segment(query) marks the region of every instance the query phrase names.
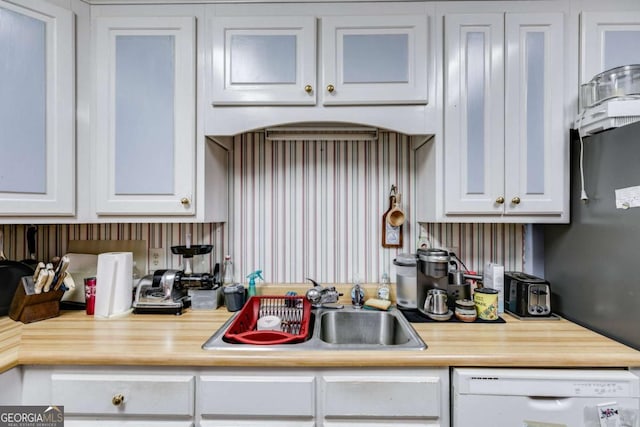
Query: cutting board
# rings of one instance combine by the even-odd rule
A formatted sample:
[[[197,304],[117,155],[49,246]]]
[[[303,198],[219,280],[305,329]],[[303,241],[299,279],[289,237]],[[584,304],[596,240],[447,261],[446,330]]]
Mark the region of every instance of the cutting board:
[[[132,252],[135,267],[142,276],[147,273],[147,246],[146,241],[142,240],[69,240],[68,245],[67,252],[72,253],[98,254],[106,252]]]

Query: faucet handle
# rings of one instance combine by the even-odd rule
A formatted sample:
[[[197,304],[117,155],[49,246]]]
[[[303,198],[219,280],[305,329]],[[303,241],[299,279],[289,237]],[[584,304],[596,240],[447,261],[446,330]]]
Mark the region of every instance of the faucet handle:
[[[322,296],[321,292],[315,287],[308,290],[307,289],[306,296],[307,300],[311,302],[313,305],[317,305],[321,302]]]
[[[306,278],[306,280],[309,280],[314,286],[315,287],[321,287],[321,285],[317,283],[317,282],[310,278]]]

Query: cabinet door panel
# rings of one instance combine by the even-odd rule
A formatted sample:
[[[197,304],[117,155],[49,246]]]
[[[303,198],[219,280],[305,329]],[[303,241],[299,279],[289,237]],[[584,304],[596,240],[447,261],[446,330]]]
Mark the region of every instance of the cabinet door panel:
[[[322,17],[322,82],[323,104],[426,104],[428,100],[427,86],[428,76],[427,62],[428,54],[428,32],[427,17],[423,15],[409,16],[380,16],[358,16]]]
[[[0,150],[2,157],[0,164],[0,215],[73,215],[75,210],[74,107],[74,40],[73,17],[71,12],[45,2],[25,1],[23,7],[0,0],[0,56],[3,60],[0,82],[0,128],[2,132],[0,139]]]
[[[300,420],[292,421],[279,419],[275,418],[263,419],[257,419],[248,421],[246,420],[202,420],[199,425],[202,427],[315,427],[317,424],[313,421],[304,421]]]
[[[148,415],[153,416],[193,416],[195,390],[194,377],[189,375],[114,375],[92,374],[53,374],[51,378],[52,394],[58,403],[65,406],[65,413],[70,414]],[[121,404],[115,405],[112,400],[117,395],[121,395],[125,398]]]
[[[206,416],[268,416],[313,417],[315,413],[315,378],[311,376],[293,377],[267,376],[238,376],[202,376],[200,383],[200,412]],[[249,400],[252,404],[247,406]]]
[[[563,14],[511,14],[506,17],[507,59],[505,124],[505,214],[550,214],[561,213],[563,208],[563,176],[565,153],[563,118],[563,97],[564,91],[563,78]]]
[[[109,420],[94,418],[90,419],[82,418],[75,418],[65,417],[64,424],[65,427],[138,427],[142,426],[149,427],[193,427],[194,423],[191,421],[162,421],[145,419],[143,420]]]
[[[193,198],[195,183],[195,21],[192,17],[165,18],[131,17],[102,17],[95,20],[96,50],[96,86],[97,96],[93,138],[95,142],[97,179],[96,212],[102,215],[116,214],[193,215],[195,208]]]
[[[288,16],[284,17],[214,17],[210,25],[213,54],[210,74],[206,77],[211,81],[213,105],[253,104],[274,105],[285,104],[312,105],[316,104],[316,75],[315,18],[306,16]],[[306,85],[311,88],[305,91]]]
[[[591,80],[596,74],[618,66],[640,63],[640,51],[637,47],[640,43],[640,12],[602,12],[592,13],[586,12],[582,14],[581,29],[582,62],[581,71],[581,83],[585,83]]]
[[[347,417],[356,419],[361,417],[432,417],[437,419],[440,415],[441,385],[439,377],[421,376],[357,376],[327,375],[322,378],[322,399],[323,413],[325,417]]]
[[[445,210],[447,214],[466,213],[502,213],[504,207],[495,201],[504,194],[504,62],[503,58],[504,28],[504,14],[452,14],[445,17],[446,88],[445,97],[445,181],[447,188],[445,195]]]
[[[175,108],[173,91],[175,78],[174,49],[174,36],[152,36],[118,35],[115,41],[116,66],[115,79],[117,83],[115,87],[115,193],[119,195],[152,194],[171,194],[175,191],[173,179],[174,173],[173,154],[175,130],[173,117]],[[143,167],[152,157],[154,163],[163,167]]]

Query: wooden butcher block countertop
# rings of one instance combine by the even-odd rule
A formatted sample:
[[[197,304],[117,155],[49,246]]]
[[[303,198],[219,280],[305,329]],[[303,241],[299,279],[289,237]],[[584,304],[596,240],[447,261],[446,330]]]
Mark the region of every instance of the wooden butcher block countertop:
[[[533,367],[640,367],[640,352],[566,320],[522,321],[505,314],[506,323],[492,324],[446,322],[413,323],[414,327],[428,346],[427,350],[393,351],[291,351],[204,350],[200,347],[231,315],[224,307],[216,310],[186,310],[183,315],[130,315],[117,319],[97,320],[81,311],[68,311],[55,318],[23,325],[6,317],[0,318],[0,373],[17,365],[80,365],[181,366],[203,367],[224,366],[273,367],[415,367],[440,366]]]

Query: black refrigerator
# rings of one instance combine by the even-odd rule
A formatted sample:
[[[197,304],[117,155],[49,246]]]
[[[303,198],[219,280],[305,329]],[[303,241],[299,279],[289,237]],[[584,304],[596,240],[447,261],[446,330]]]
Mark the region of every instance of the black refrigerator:
[[[552,288],[552,306],[554,311],[566,318],[640,350],[640,208],[616,209],[615,189],[640,186],[640,122],[584,138],[584,179],[588,202],[581,201],[580,156],[580,146],[577,136],[571,138],[571,224],[542,226],[544,238],[544,274]]]

